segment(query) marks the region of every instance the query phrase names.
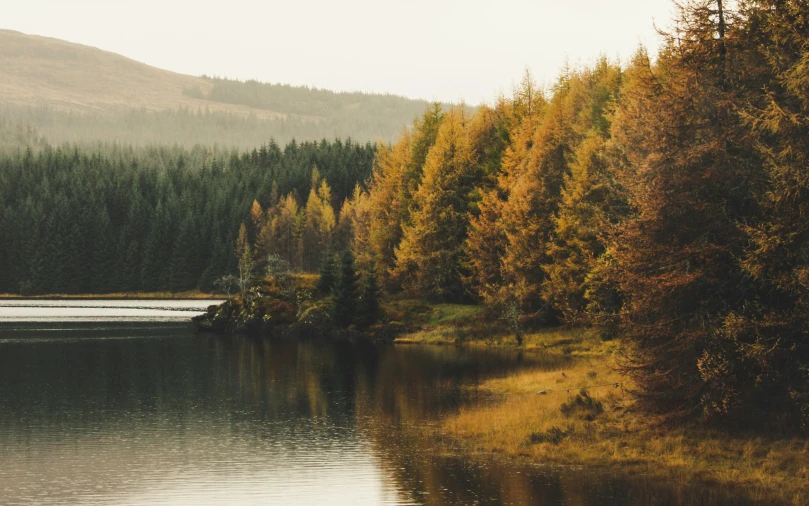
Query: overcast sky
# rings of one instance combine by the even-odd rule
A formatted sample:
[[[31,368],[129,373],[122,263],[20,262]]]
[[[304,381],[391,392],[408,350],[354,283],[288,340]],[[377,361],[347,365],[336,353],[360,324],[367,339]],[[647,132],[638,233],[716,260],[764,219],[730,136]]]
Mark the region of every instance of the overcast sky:
[[[102,48],[162,68],[194,75],[202,74],[313,86],[336,90],[356,90],[394,93],[412,97],[475,104],[493,99],[499,91],[509,91],[528,66],[540,83],[551,83],[566,59],[572,64],[592,62],[600,53],[626,60],[641,43],[653,49],[659,45],[654,26],[668,27],[672,11],[672,0],[311,0],[307,1],[245,0],[137,0],[0,0],[0,27],[58,38]]]

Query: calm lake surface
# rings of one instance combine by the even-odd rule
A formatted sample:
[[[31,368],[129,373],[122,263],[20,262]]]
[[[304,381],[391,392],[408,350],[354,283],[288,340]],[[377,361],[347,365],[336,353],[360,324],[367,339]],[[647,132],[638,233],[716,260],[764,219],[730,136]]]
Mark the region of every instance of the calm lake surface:
[[[295,504],[352,505],[405,504],[453,505],[458,504],[572,505],[754,504],[742,495],[728,497],[729,491],[676,487],[637,476],[572,467],[554,468],[506,463],[500,458],[466,455],[434,434],[438,420],[464,403],[492,402],[474,388],[481,380],[524,367],[543,367],[542,356],[444,347],[398,346],[346,341],[301,341],[195,335],[187,320],[213,301],[1,301],[0,306],[0,505],[35,504],[144,505]]]

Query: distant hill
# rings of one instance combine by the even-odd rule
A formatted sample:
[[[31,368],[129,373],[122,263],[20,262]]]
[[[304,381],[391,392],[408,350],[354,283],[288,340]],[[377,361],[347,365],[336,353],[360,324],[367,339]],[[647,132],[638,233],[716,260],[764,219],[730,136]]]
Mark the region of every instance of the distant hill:
[[[51,142],[80,141],[116,141],[137,144],[215,144],[237,147],[255,147],[274,137],[278,142],[352,136],[357,141],[393,140],[399,132],[427,107],[428,102],[392,95],[357,93],[341,93],[295,86],[184,75],[156,68],[110,52],[79,44],[7,30],[0,31],[0,120],[33,128]]]

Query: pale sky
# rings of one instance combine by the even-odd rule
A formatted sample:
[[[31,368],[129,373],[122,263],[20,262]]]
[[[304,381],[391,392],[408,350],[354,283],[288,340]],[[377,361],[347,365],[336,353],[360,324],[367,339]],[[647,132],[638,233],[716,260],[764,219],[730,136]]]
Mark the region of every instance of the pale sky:
[[[316,0],[303,1],[249,0],[137,0],[0,0],[0,27],[99,47],[160,68],[193,75],[210,75],[312,86],[340,91],[388,92],[417,98],[474,104],[491,101],[500,91],[509,92],[527,66],[542,85],[553,81],[566,60],[572,64],[592,62],[600,53],[624,61],[642,44],[654,50],[660,43],[653,26],[669,27],[672,14],[672,0]]]

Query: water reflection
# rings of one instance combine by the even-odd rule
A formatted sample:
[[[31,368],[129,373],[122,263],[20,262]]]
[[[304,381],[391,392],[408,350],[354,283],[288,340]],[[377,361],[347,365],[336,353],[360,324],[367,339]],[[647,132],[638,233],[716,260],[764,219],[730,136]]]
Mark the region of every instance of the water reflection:
[[[436,420],[465,402],[487,402],[473,387],[479,380],[517,368],[550,366],[542,357],[446,347],[400,347],[367,343],[276,340],[193,336],[186,324],[91,326],[48,330],[35,326],[0,327],[0,496],[3,504],[499,504],[529,505],[674,504],[737,504],[749,498],[723,496],[716,491],[674,488],[647,480],[576,469],[550,470],[467,456],[436,438]]]

